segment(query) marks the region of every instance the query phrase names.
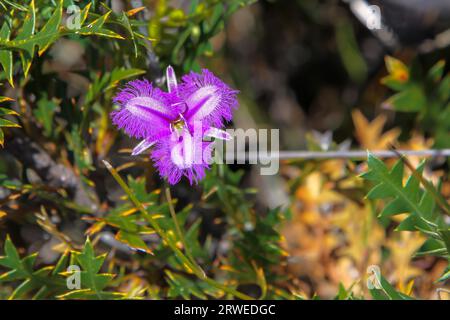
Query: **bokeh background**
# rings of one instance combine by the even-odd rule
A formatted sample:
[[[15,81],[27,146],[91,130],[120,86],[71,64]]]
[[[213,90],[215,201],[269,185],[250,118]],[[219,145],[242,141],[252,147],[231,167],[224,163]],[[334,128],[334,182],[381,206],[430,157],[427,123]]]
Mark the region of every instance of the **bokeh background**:
[[[406,149],[418,150],[432,148],[434,144],[433,135],[429,134],[414,114],[397,112],[385,102],[393,93],[380,80],[386,76],[385,56],[394,56],[408,65],[417,62],[427,69],[441,59],[450,58],[450,4],[443,1],[410,1],[392,0],[363,2],[378,5],[382,12],[385,34],[371,31],[351,10],[349,1],[264,1],[240,10],[231,18],[224,34],[217,37],[215,45],[222,50],[223,56],[214,62],[229,69],[241,92],[242,106],[237,113],[235,122],[238,127],[280,128],[281,148],[285,150],[301,150],[315,148],[324,150],[351,149],[387,150],[391,144]],[[361,279],[370,265],[379,265],[389,279],[406,293],[413,284],[419,297],[438,299],[436,287],[432,279],[445,270],[446,261],[433,258],[411,258],[425,240],[419,234],[394,232],[388,222],[377,223],[373,210],[357,191],[358,180],[348,177],[363,171],[364,167],[349,167],[345,161],[334,160],[321,162],[285,162],[279,177],[264,177],[253,171],[249,184],[260,186],[260,202],[270,206],[288,203],[292,210],[292,220],[283,230],[288,252],[287,270],[295,275],[297,284],[311,296],[316,291],[319,296],[332,297],[341,283],[348,287],[356,283],[357,290],[364,290],[365,283]],[[448,168],[442,160],[435,160],[434,170],[429,176],[448,178]],[[411,159],[417,164],[420,159]]]
[[[134,275],[130,277],[139,284],[155,281],[160,285],[162,276],[147,274],[149,268],[144,260],[130,255],[114,237],[112,227],[93,231],[93,222],[82,215],[100,217],[122,199],[123,194],[101,163],[102,158],[109,160],[124,174],[147,177],[147,190],[159,189],[161,182],[147,157],[131,160],[127,152],[137,143],[112,128],[107,114],[112,108],[111,98],[117,85],[124,83],[125,77],[113,81],[102,76],[118,68],[145,70],[128,77],[146,77],[163,86],[163,68],[172,63],[179,74],[191,69],[208,68],[239,90],[240,106],[230,127],[280,129],[280,149],[288,151],[313,150],[319,151],[386,150],[393,146],[402,149],[419,150],[450,147],[448,100],[428,113],[432,97],[424,91],[401,104],[390,99],[396,93],[383,79],[388,76],[401,83],[414,79],[414,83],[425,83],[425,73],[440,61],[447,61],[441,73],[448,74],[450,59],[450,2],[443,0],[380,0],[376,1],[300,0],[263,0],[244,5],[225,18],[218,31],[208,35],[200,25],[215,14],[207,9],[210,1],[199,1],[198,18],[187,20],[192,1],[176,0],[106,1],[115,13],[145,7],[136,14],[141,22],[132,26],[156,40],[146,49],[140,45],[138,58],[132,57],[133,42],[118,42],[100,38],[59,38],[42,57],[33,62],[28,80],[15,68],[16,87],[11,88],[3,71],[1,95],[15,98],[10,107],[26,116],[19,121],[23,129],[6,130],[5,147],[0,150],[0,171],[10,183],[44,184],[48,187],[39,194],[12,191],[4,185],[0,188],[0,230],[1,240],[9,233],[23,255],[39,251],[38,262],[42,265],[55,263],[67,235],[72,243],[83,243],[87,233],[96,238],[103,251],[121,254],[118,264]],[[442,289],[449,289],[448,283],[435,283],[446,269],[447,259],[431,256],[415,257],[426,238],[419,233],[394,231],[403,215],[388,219],[377,219],[383,204],[365,199],[368,187],[358,175],[368,169],[363,159],[314,160],[292,159],[282,161],[279,175],[261,177],[258,165],[230,165],[232,171],[243,170],[243,179],[237,188],[254,190],[245,197],[254,203],[252,213],[281,206],[286,213],[286,220],[277,227],[281,235],[282,259],[270,265],[271,270],[281,278],[274,282],[285,290],[310,298],[317,294],[324,299],[332,299],[342,286],[360,296],[369,297],[366,282],[367,268],[372,265],[379,266],[385,276],[399,291],[424,299],[448,299]],[[216,209],[203,204],[202,187],[192,187],[185,181],[171,189],[179,207],[193,203],[190,222],[202,217],[201,243],[212,237],[214,257],[228,254],[227,226]],[[450,195],[448,161],[440,157],[429,160],[424,176],[435,182],[442,179],[442,193],[447,199]],[[382,30],[370,30],[351,8],[358,2],[379,5],[383,18]],[[35,214],[40,212],[44,204],[51,217],[51,224],[36,223]],[[0,286],[4,297],[11,293],[13,287]],[[417,166],[421,158],[411,156],[410,161]],[[196,46],[205,38],[210,41],[204,47]],[[90,115],[85,118],[83,108],[89,108]],[[78,206],[91,208],[85,214]],[[41,1],[43,6],[52,1]]]

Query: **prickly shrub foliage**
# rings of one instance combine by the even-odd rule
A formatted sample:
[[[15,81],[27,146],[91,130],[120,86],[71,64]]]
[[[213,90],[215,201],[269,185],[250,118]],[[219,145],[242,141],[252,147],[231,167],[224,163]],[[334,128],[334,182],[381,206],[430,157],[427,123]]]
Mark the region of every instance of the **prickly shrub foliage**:
[[[230,139],[224,130],[238,106],[237,93],[246,91],[246,85],[233,80],[233,74],[211,60],[219,34],[236,12],[251,5],[253,0],[138,1],[0,0],[0,277],[0,299],[297,299],[318,298],[316,291],[323,264],[333,271],[326,277],[340,280],[332,295],[336,299],[414,299],[414,281],[388,277],[399,269],[408,271],[412,259],[426,257],[446,262],[447,268],[433,281],[444,287],[450,275],[448,264],[450,257],[449,205],[445,197],[446,177],[437,180],[426,161],[416,165],[401,157],[395,164],[384,162],[369,152],[367,162],[337,159],[284,162],[277,178],[284,179],[288,205],[269,209],[257,203],[262,191],[249,186],[247,171],[223,164],[194,164],[186,150],[187,146],[200,142],[198,149],[211,156],[205,138]],[[440,61],[423,72],[419,63],[407,65],[389,56],[386,60],[388,74],[381,82],[395,92],[385,103],[393,112],[410,114],[419,128],[419,137],[433,137],[434,147],[448,146],[450,76],[445,74],[445,63]],[[384,115],[370,122],[357,110],[352,115],[359,146],[369,149],[384,149],[401,135],[395,128],[383,133]],[[334,142],[331,135],[316,133],[308,136],[308,149],[312,151],[341,151],[346,145]],[[388,259],[400,251],[398,238],[405,234],[421,244],[400,267]],[[338,50],[354,49],[353,34],[346,34],[351,25],[344,21],[338,28]],[[354,79],[366,76],[353,61],[359,52],[340,52],[344,65]],[[381,273],[373,277],[362,274],[372,259],[382,264]],[[351,263],[358,266],[358,279],[340,279]],[[189,132],[197,119],[205,126],[198,142]],[[311,259],[319,268],[307,268]],[[383,249],[382,241],[389,242],[389,250]],[[305,283],[310,283],[313,289],[307,293]],[[301,9],[311,14],[306,4]]]

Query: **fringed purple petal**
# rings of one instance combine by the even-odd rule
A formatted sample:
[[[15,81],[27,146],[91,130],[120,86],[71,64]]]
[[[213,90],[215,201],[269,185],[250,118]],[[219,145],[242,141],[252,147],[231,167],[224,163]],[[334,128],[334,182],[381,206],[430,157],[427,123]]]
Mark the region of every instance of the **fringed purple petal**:
[[[237,108],[238,104],[236,97],[238,91],[232,89],[206,69],[203,69],[201,74],[192,72],[182,78],[183,83],[178,86],[178,90],[181,98],[185,101],[188,109],[185,114],[185,118],[189,121],[202,121],[207,125],[212,125],[218,127],[223,127],[224,120],[229,122],[232,118],[232,113],[233,109]]]
[[[113,123],[125,131],[128,135],[138,138],[145,138],[152,141],[160,137],[170,134],[169,123],[177,118],[180,111],[181,105],[176,103],[174,96],[163,92],[158,88],[153,88],[152,84],[145,80],[135,80],[128,83],[116,96],[113,101],[120,106],[120,109],[111,113]]]
[[[204,178],[205,174],[205,170],[209,169],[209,165],[212,155],[212,143],[202,141],[201,134],[197,137],[192,135],[186,130],[178,137],[175,133],[170,137],[166,137],[160,140],[154,147],[151,154],[151,157],[162,178],[166,178],[171,185],[178,183],[183,176],[187,177],[191,185]]]
[[[203,138],[211,138],[228,140],[232,137],[226,132],[221,130],[225,121],[231,121],[233,109],[237,108],[238,104],[236,97],[238,91],[232,89],[206,69],[200,74],[192,72],[182,78],[182,83],[178,85],[173,68],[168,67],[166,73],[168,93],[161,91],[146,80],[137,80],[129,82],[114,98],[114,102],[119,105],[120,109],[111,113],[112,122],[131,136],[144,139],[133,150],[133,155],[139,154],[153,146],[151,157],[161,176],[167,179],[170,184],[177,184],[184,175],[188,179],[191,185],[203,179],[212,159],[214,143],[204,141]]]

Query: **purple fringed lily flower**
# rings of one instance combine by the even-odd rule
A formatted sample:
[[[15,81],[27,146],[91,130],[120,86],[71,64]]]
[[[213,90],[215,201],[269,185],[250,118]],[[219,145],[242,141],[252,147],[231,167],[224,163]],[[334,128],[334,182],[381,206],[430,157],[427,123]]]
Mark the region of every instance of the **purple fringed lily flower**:
[[[238,107],[236,96],[237,91],[232,89],[206,69],[200,74],[192,72],[182,78],[182,83],[178,84],[173,68],[169,66],[166,71],[168,93],[156,88],[146,80],[137,80],[129,82],[114,98],[114,102],[119,105],[120,109],[111,113],[113,123],[133,137],[143,139],[133,150],[132,155],[137,155],[154,145],[151,156],[161,176],[167,179],[170,184],[176,184],[184,175],[188,178],[191,184],[203,178],[211,160],[213,148],[212,142],[204,141],[207,137],[227,140],[231,138],[228,133],[222,130],[225,122],[232,120],[232,110]]]

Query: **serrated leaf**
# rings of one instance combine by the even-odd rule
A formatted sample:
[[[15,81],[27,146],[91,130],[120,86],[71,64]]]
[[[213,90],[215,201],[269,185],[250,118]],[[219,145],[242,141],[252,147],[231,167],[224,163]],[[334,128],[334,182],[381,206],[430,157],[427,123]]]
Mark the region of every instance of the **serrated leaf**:
[[[450,253],[450,229],[445,229],[447,230],[438,230],[438,234],[439,234],[444,243],[448,253]]]
[[[14,48],[18,48],[27,51],[31,57],[35,46],[37,46],[39,56],[43,54],[54,41],[60,36],[59,32],[59,28],[61,23],[62,18],[63,0],[60,0],[52,15],[41,30],[37,33],[29,37],[22,39],[16,39],[9,41],[8,46]]]
[[[24,40],[30,38],[35,32],[35,23],[36,17],[34,0],[32,0],[28,8],[27,14],[24,21],[23,25],[17,36],[14,40]],[[22,47],[23,51],[20,51],[20,55],[22,63],[22,67],[24,71],[25,77],[27,77],[35,51],[35,47],[33,43],[28,43]]]
[[[49,295],[51,293],[58,294],[66,290],[65,282],[60,275],[52,273],[53,267],[45,267],[35,271],[33,268],[37,255],[38,254],[33,254],[21,259],[17,250],[8,236],[5,242],[4,248],[5,254],[4,256],[0,257],[0,265],[11,270],[0,275],[0,282],[20,281],[20,283],[9,297],[11,299],[25,298],[30,292],[35,291],[41,296],[45,294]]]
[[[96,256],[92,244],[88,238],[85,244],[82,252],[73,252],[74,259],[80,266],[83,271],[80,271],[81,289],[58,296],[63,299],[72,298],[97,299],[110,299],[113,297],[122,297],[122,295],[104,291],[104,290],[115,276],[113,274],[99,273],[106,257],[106,255]]]
[[[58,37],[58,31],[62,18],[63,1],[61,0],[58,5],[53,14],[48,21],[37,35],[37,45],[39,49],[38,51],[39,57],[45,52],[52,42],[54,42]]]
[[[61,25],[63,13],[63,8],[64,0],[59,0],[58,3],[51,16],[40,31],[36,32],[35,28],[36,24],[36,13],[34,1],[31,2],[27,10],[27,15],[24,22],[15,39],[9,39],[10,31],[6,22],[3,26],[0,33],[0,46],[5,49],[0,50],[0,65],[2,65],[6,73],[8,81],[13,85],[12,73],[13,71],[13,50],[19,51],[25,76],[28,74],[36,47],[40,56],[47,50],[50,45],[63,35],[68,34],[95,35],[119,39],[123,39],[123,37],[114,32],[103,27],[111,12],[105,14],[86,26],[78,29],[71,29],[65,28]],[[91,5],[90,3],[78,14],[81,26],[87,18]]]
[[[388,197],[392,195],[392,191],[391,188],[386,188],[385,183],[381,183],[376,186],[368,193],[367,198],[372,199],[384,198]],[[392,178],[393,182],[396,186],[401,188],[402,187],[402,183],[404,168],[403,162],[402,161],[398,161],[394,166],[390,172],[388,173]]]
[[[97,257],[95,256],[93,247],[91,243],[88,238],[85,244],[84,249],[81,253],[75,253],[75,257],[78,262],[82,268],[94,274],[99,273],[100,269],[103,264],[105,257],[106,256],[99,256]]]
[[[434,214],[434,209],[436,205],[436,197],[434,187],[426,182],[426,189],[421,191],[420,186],[424,165],[423,161],[409,178],[404,186],[400,174],[400,169],[396,173],[394,169],[389,172],[383,162],[369,153],[368,160],[369,171],[363,174],[362,177],[368,180],[374,181],[378,184],[374,187],[375,192],[370,191],[368,195],[372,199],[382,199],[391,198],[380,214],[381,218],[402,213],[408,213],[409,217],[399,225],[398,230],[419,230],[429,235],[438,236],[434,229],[441,223]],[[394,167],[400,166],[401,158]],[[376,192],[384,188],[383,192]]]
[[[419,214],[422,213],[418,201],[420,181],[413,176],[415,175],[410,176],[405,186],[403,186],[402,178],[400,175],[403,171],[403,166],[400,159],[396,164],[393,169],[389,172],[383,162],[370,153],[368,154],[368,161],[369,171],[361,176],[364,178],[378,182],[375,190],[380,190],[381,187],[385,189],[382,193],[374,194],[370,192],[368,195],[371,195],[371,199],[391,197],[394,198],[385,208],[381,214],[381,216],[388,216],[405,212],[406,211],[414,212]],[[423,168],[423,163],[421,166],[417,171],[421,171]],[[374,197],[379,195],[383,195],[383,197]]]
[[[409,215],[399,225],[396,230],[401,231],[420,231],[429,237],[429,241],[424,244],[421,249],[417,252],[417,256],[428,255],[447,256],[450,251],[450,232],[443,219],[436,210],[437,204],[440,204],[440,209],[446,209],[447,203],[441,205],[441,201],[445,201],[432,183],[426,180],[422,176],[424,162],[421,163],[417,169],[412,168],[410,164],[406,162],[412,171],[411,175],[403,187],[402,178],[399,174],[394,175],[394,169],[389,172],[383,162],[369,153],[368,160],[369,171],[361,176],[365,178],[376,182],[377,184],[368,195],[372,195],[371,199],[392,199],[383,209],[380,216],[384,217],[406,212]],[[420,190],[420,183],[424,186],[425,190]],[[395,166],[399,166],[400,159]],[[382,188],[384,188],[383,192],[379,191]]]
[[[384,102],[384,105],[396,111],[403,112],[417,112],[422,110],[426,107],[427,103],[426,95],[421,87],[417,85],[411,85],[406,89],[394,95]]]
[[[204,300],[208,298],[207,295],[211,296],[215,298],[220,298],[224,293],[223,291],[212,286],[207,283],[203,282],[198,282],[194,280],[188,278],[182,275],[166,270],[167,280],[170,287],[168,293],[168,297],[173,298],[177,298],[182,297],[185,299],[190,299],[194,297]]]
[[[416,214],[412,213],[402,221],[400,223],[395,230],[398,231],[413,231],[422,230],[426,232],[430,231],[430,226]]]
[[[136,59],[138,56],[138,52],[137,45],[134,33],[127,14],[128,13],[122,12],[122,17],[121,17],[123,25],[125,26],[129,33],[133,44],[134,54]]]
[[[432,238],[428,238],[415,254],[416,257],[431,255],[432,256],[444,256],[447,254],[447,250],[444,243],[442,241]]]
[[[136,251],[141,251],[150,254],[152,254],[152,252],[148,247],[147,245],[138,234],[133,233],[124,231],[125,230],[120,230],[116,235],[116,239],[126,244],[132,249]]]
[[[81,28],[76,32],[82,35],[96,35],[114,38],[120,39],[124,39],[123,37],[112,31],[107,29],[103,28],[103,26],[108,18],[112,11],[110,11],[105,14],[87,25]]]

